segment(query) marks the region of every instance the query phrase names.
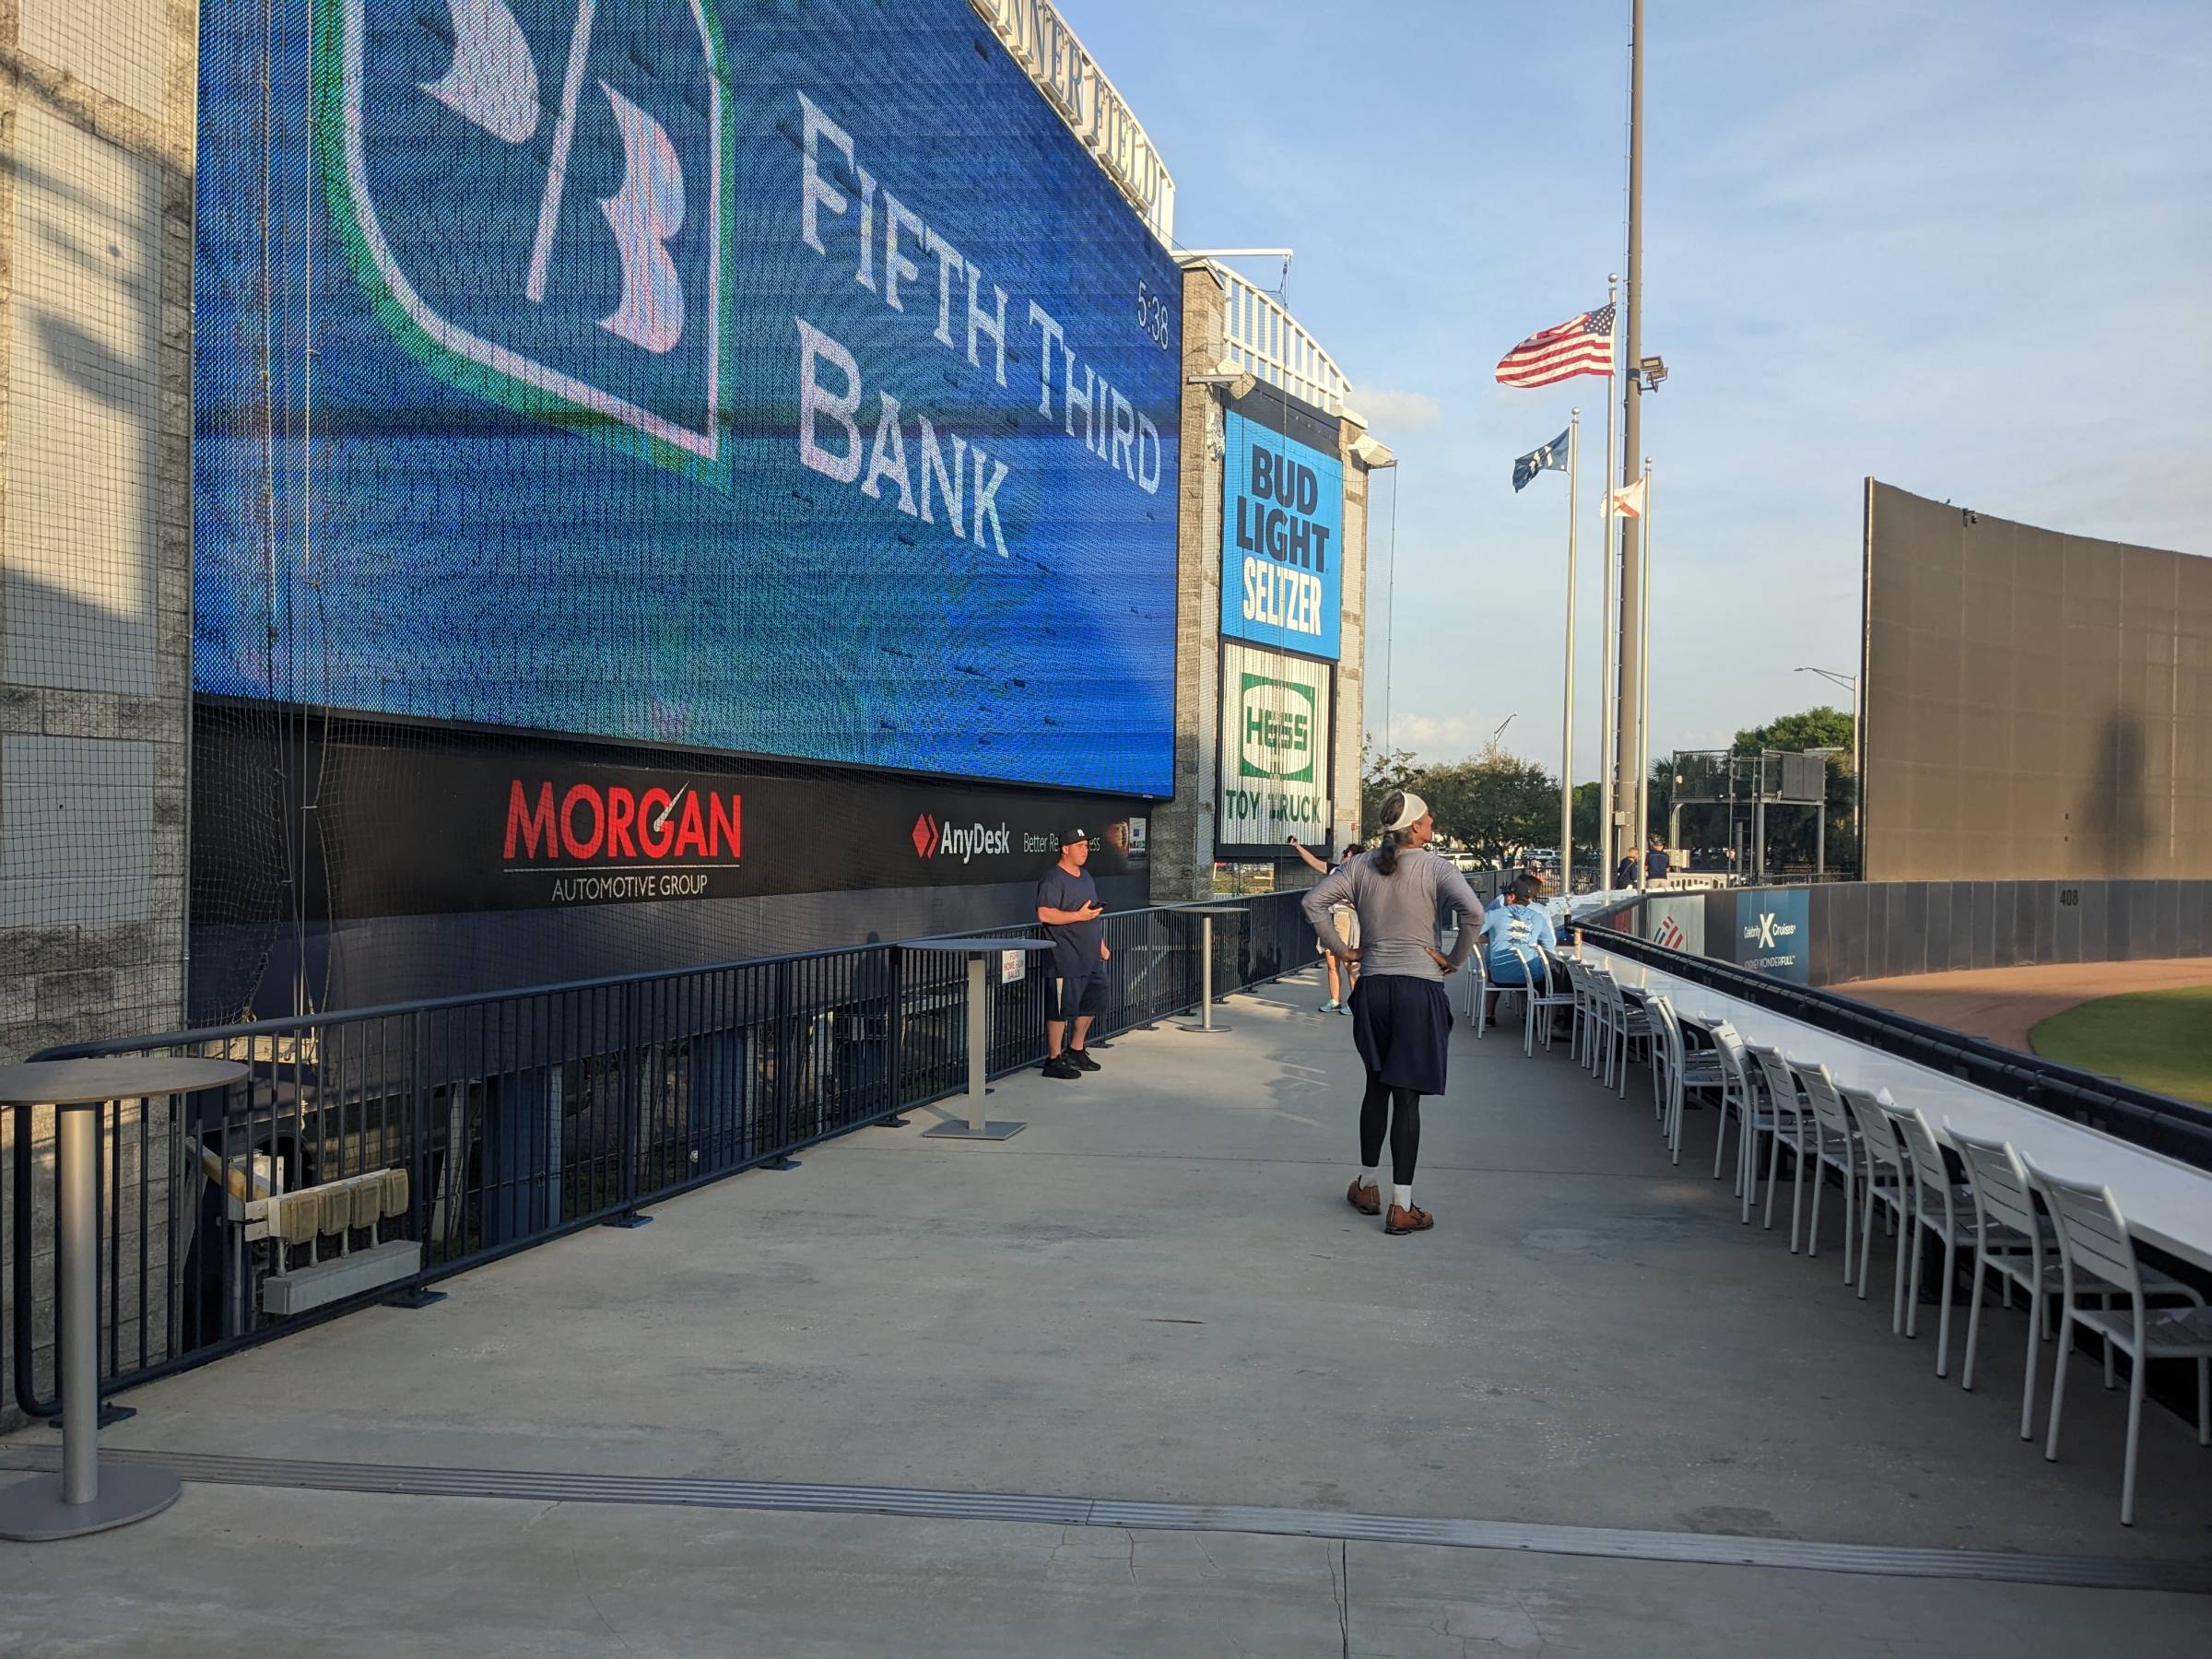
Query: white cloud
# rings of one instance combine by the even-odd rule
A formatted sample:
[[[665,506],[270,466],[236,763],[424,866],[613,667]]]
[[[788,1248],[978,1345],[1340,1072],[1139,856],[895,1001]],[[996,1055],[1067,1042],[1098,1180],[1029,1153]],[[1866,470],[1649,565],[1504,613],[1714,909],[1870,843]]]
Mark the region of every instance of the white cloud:
[[[1445,714],[1395,712],[1387,729],[1391,747],[1411,751],[1422,761],[1442,761],[1465,758],[1480,751],[1497,727],[1497,719],[1474,710]],[[1382,733],[1374,733],[1379,743]]]
[[[1426,393],[1357,386],[1350,389],[1347,397],[1348,407],[1364,418],[1384,437],[1436,424],[1443,418],[1442,408],[1436,399]]]

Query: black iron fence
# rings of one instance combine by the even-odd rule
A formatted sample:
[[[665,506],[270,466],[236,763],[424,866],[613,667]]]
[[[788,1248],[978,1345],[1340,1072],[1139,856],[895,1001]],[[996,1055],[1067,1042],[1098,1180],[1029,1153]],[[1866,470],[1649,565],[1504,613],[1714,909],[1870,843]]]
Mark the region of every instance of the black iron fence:
[[[106,1106],[102,1118],[101,1389],[153,1379],[378,1300],[422,1296],[437,1279],[588,1226],[629,1221],[643,1206],[956,1092],[966,1085],[967,979],[959,958],[877,944],[595,981],[50,1049],[40,1059],[159,1053],[229,1057],[248,1065],[246,1079],[222,1090]],[[1,1240],[13,1310],[4,1338],[16,1402],[32,1416],[54,1416],[50,1360],[33,1335],[59,1311],[52,1115],[14,1109]],[[1201,918],[1172,907],[1108,915],[1111,965],[1102,1037],[1196,1006]],[[1227,900],[1244,913],[1213,919],[1217,995],[1310,965],[1315,947],[1294,890]],[[999,1075],[1041,1059],[1052,958],[1027,952],[989,982],[988,1071]],[[989,930],[988,937],[1042,933],[1033,927]]]

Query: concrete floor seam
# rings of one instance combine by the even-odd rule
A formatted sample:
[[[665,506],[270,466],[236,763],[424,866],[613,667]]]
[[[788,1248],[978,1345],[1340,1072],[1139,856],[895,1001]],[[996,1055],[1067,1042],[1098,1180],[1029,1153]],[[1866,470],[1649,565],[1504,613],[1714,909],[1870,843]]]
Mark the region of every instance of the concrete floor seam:
[[[111,1450],[102,1461],[167,1467],[188,1482],[356,1493],[830,1513],[866,1513],[919,1519],[973,1519],[1179,1532],[1213,1532],[1609,1559],[2212,1595],[2212,1560],[2165,1560],[1933,1548],[1477,1520],[911,1488],[440,1467]],[[60,1449],[0,1444],[0,1469],[50,1473],[60,1466]]]
[[[1040,1160],[1074,1159],[1182,1164],[1224,1163],[1251,1168],[1335,1168],[1345,1163],[1345,1159],[1244,1158],[1215,1154],[1184,1154],[1158,1151],[1110,1152],[1056,1149],[1018,1151],[1008,1147],[993,1147],[988,1157]],[[1425,1159],[1420,1167],[1430,1173],[1440,1172],[1648,1182],[1662,1178],[1645,1171],[1619,1171],[1457,1164]],[[912,1139],[900,1145],[841,1146],[837,1150],[882,1154],[941,1156],[944,1147]]]

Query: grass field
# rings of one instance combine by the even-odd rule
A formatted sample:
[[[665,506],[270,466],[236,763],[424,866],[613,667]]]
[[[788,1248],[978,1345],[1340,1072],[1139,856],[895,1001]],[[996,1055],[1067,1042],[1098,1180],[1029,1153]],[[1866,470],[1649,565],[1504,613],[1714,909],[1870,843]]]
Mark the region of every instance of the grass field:
[[[2032,1028],[2029,1038],[2035,1053],[2063,1063],[2183,1100],[2212,1106],[2212,985],[2118,994],[2087,1002],[2041,1021]]]

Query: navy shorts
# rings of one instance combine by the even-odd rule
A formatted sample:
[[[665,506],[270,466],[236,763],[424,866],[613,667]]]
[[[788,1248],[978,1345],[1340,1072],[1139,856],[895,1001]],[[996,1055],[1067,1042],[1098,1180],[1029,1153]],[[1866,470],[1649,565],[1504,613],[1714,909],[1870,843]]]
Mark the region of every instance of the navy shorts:
[[[1053,1018],[1065,1021],[1082,1016],[1095,1017],[1103,1011],[1106,1000],[1107,965],[1103,960],[1094,960],[1088,977],[1079,978],[1062,972],[1057,1007]]]
[[[1355,1044],[1367,1071],[1388,1087],[1431,1096],[1444,1093],[1449,1033],[1453,1024],[1444,986],[1437,982],[1406,975],[1362,974],[1350,998]]]

